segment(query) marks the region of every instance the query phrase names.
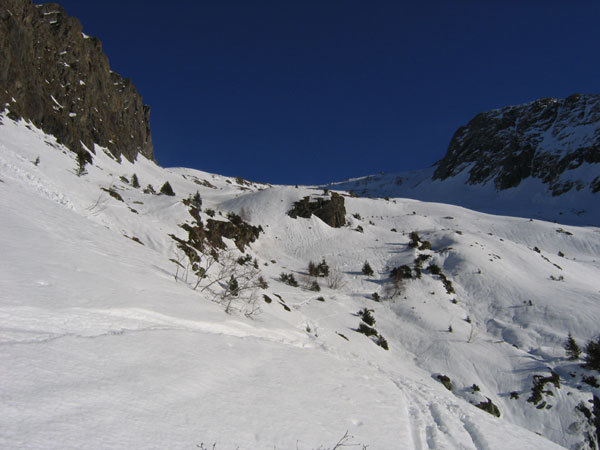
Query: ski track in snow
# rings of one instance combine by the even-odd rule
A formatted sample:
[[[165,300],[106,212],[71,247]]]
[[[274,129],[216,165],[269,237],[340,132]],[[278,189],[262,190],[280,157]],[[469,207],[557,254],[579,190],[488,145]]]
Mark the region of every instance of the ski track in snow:
[[[445,402],[435,402],[426,401],[422,399],[435,398],[434,394],[424,387],[416,385],[407,380],[396,381],[392,378],[393,382],[406,398],[406,407],[410,422],[410,432],[413,442],[413,448],[417,450],[436,449],[442,449],[489,450],[487,443],[477,429],[465,416],[458,404],[449,404]],[[457,440],[457,435],[461,437],[461,441]]]
[[[139,309],[101,310],[83,310],[71,309],[58,314],[45,310],[30,308],[2,308],[0,312],[0,345],[29,344],[38,344],[67,337],[96,338],[133,333],[170,330],[230,336],[244,339],[249,338],[302,348],[314,346],[306,338],[306,334],[298,332],[294,338],[289,330],[275,330],[249,326],[241,322],[233,321],[229,324],[225,323],[215,323],[169,317],[155,312]],[[41,338],[31,339],[21,339],[14,337],[20,334],[37,334]],[[56,333],[49,330],[64,329],[64,333]]]
[[[22,181],[27,188],[40,194],[44,197],[62,206],[72,210],[76,209],[74,205],[71,201],[65,194],[60,192],[59,188],[49,180],[36,175],[30,170],[24,169],[23,166],[32,166],[32,162],[26,160],[19,155],[13,153],[13,159],[18,159],[23,162],[23,165],[17,166],[11,163],[2,156],[2,152],[6,153],[9,151],[4,147],[0,145],[0,168],[2,175],[10,179]]]

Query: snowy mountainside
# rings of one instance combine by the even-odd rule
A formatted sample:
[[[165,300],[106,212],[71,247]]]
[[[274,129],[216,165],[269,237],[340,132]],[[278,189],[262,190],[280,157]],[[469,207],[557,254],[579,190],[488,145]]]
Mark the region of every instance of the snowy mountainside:
[[[15,122],[3,115],[0,127],[0,245],[2,257],[0,264],[0,446],[6,448],[180,448],[301,449],[333,448],[348,429],[348,443],[368,445],[368,449],[422,449],[589,448],[594,426],[577,405],[587,405],[599,390],[581,381],[586,376],[598,378],[598,374],[566,360],[562,346],[569,331],[581,345],[597,336],[600,319],[600,229],[479,213],[456,206],[396,198],[389,200],[345,197],[348,226],[333,229],[316,217],[292,219],[286,213],[302,196],[328,197],[322,190],[264,185],[183,168],[165,169],[140,156],[136,162],[117,161],[100,147],[79,177],[76,155],[25,121]],[[203,200],[199,217],[207,228],[210,220],[225,221],[231,212],[264,230],[242,255],[231,239],[223,239],[232,255],[252,258],[269,286],[254,293],[261,313],[246,317],[240,310],[225,314],[223,303],[214,301],[227,279],[207,290],[193,289],[196,279],[172,237],[189,239],[181,225],[195,223],[185,201],[198,192]],[[358,331],[363,307],[371,310],[375,329],[389,343],[389,351]],[[307,289],[307,262],[327,260],[330,278],[316,277],[320,292]],[[542,402],[530,403],[534,375],[551,376],[552,371],[560,376],[560,384],[545,384]],[[407,265],[412,277],[392,286],[389,270]],[[168,180],[175,196],[143,193],[150,183],[156,192]],[[489,401],[500,410],[499,418],[474,406]],[[295,288],[279,280],[282,272],[294,275],[301,285]],[[366,260],[375,271],[371,276],[361,273]],[[418,232],[418,247],[411,247],[411,233]],[[416,278],[418,259],[422,261],[421,278]],[[439,381],[449,377],[451,392]],[[134,172],[141,186],[132,186]]]
[[[530,217],[579,225],[600,225],[598,211],[590,206],[596,204],[600,183],[600,96],[574,94],[565,99],[542,99],[522,105],[510,106],[478,114],[466,125],[458,129],[451,140],[445,156],[430,169],[405,173],[373,175],[332,184],[330,188],[350,190],[361,196],[404,197],[455,204],[489,213]]]

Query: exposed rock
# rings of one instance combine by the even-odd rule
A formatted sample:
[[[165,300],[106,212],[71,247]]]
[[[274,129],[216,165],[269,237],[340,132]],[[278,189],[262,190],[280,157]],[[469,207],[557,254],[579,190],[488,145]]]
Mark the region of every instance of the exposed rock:
[[[68,17],[63,9],[55,3],[35,5],[29,0],[0,0],[0,110],[8,110],[11,117],[27,119],[78,154],[83,152],[82,144],[92,151],[94,143],[107,148],[117,158],[123,155],[133,162],[139,153],[153,160],[153,148],[149,125],[149,107],[143,104],[140,96],[130,80],[124,79],[110,69],[108,60],[98,39],[84,35],[81,24],[76,18]]]
[[[516,187],[526,178],[531,177],[539,179],[549,185],[553,195],[559,195],[574,188],[580,190],[588,187],[594,192],[598,191],[597,183],[584,183],[571,180],[561,181],[560,176],[567,170],[576,169],[584,163],[600,163],[600,96],[574,94],[565,99],[541,99],[524,105],[507,107],[479,114],[466,126],[459,128],[451,140],[446,156],[439,162],[433,178],[442,180],[452,177],[469,168],[468,184],[480,184],[492,180],[498,190]]]
[[[336,228],[343,227],[346,223],[345,217],[346,213],[344,197],[332,191],[330,199],[318,198],[312,200],[308,196],[294,203],[294,207],[287,213],[290,217],[295,218],[300,217],[309,218],[314,214],[330,226]]]
[[[227,247],[222,238],[225,238],[233,240],[237,248],[243,253],[250,244],[256,241],[263,230],[262,226],[254,226],[242,220],[238,215],[231,213],[228,216],[229,221],[225,221],[208,219],[205,226],[200,217],[200,211],[192,206],[189,211],[194,220],[192,224],[186,223],[180,225],[188,234],[188,241],[178,238],[173,235],[169,235],[180,244],[179,246],[186,254],[193,263],[197,257],[196,250],[202,253],[206,252],[216,254],[213,249],[224,249]]]

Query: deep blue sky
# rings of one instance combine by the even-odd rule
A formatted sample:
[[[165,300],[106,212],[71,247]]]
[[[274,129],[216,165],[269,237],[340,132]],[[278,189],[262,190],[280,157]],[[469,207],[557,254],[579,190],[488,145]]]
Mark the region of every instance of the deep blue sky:
[[[113,0],[61,0],[68,14],[80,18],[85,33],[99,37],[115,71],[131,79],[151,109],[151,125],[157,161],[164,166],[183,166],[260,181],[290,184],[321,183],[380,172],[395,172],[428,167],[443,156],[454,131],[479,112],[545,97],[565,97],[574,92],[599,93],[600,3],[596,0],[453,1],[301,0],[260,1],[256,0],[171,1]]]

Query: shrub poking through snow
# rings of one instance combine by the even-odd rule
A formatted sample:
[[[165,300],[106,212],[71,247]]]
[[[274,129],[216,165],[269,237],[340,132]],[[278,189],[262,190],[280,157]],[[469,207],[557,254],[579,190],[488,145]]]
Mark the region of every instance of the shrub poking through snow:
[[[423,263],[427,260],[431,258],[431,255],[425,254],[420,254],[415,258],[414,265],[415,263],[415,268],[422,269],[423,267]]]
[[[578,360],[581,354],[581,350],[579,346],[573,337],[571,333],[569,333],[567,339],[564,344],[564,346],[568,360],[573,361]]]
[[[308,290],[316,292],[319,292],[321,289],[317,281],[315,280],[314,279],[308,288]]]
[[[431,263],[428,268],[431,274],[435,275],[439,275],[442,273],[441,269],[438,265]]]
[[[378,332],[374,327],[375,323],[375,319],[372,314],[373,310],[370,310],[366,308],[362,308],[357,314],[361,317],[361,321],[356,331],[370,337],[373,342],[386,350],[389,350],[389,346],[387,340],[381,335]]]
[[[409,240],[410,238],[409,245],[408,243],[409,248],[417,248],[419,245],[420,238],[417,232],[414,231],[409,234]]]
[[[375,328],[371,327],[365,323],[361,322],[356,330],[358,332],[366,335],[367,336],[376,336],[379,334],[378,333]]]
[[[404,280],[407,278],[411,278],[411,270],[409,266],[405,265],[392,269],[390,276],[390,283],[386,286],[385,291],[387,297],[392,299],[398,295],[403,291],[404,287]]]
[[[87,152],[78,152],[77,155],[77,167],[75,170],[76,175],[79,177],[83,175],[87,174],[86,166],[88,163],[92,163],[92,159],[91,155]]]
[[[589,369],[600,371],[600,337],[595,341],[591,340],[586,344],[585,349],[586,356],[584,358],[585,363],[585,367]]]
[[[119,201],[124,202],[124,201],[120,194],[113,189],[112,186],[107,189],[108,188],[102,188],[100,189],[106,192],[113,198]]]
[[[412,279],[412,269],[407,265],[402,265],[391,270],[391,278],[395,280],[398,279]]]
[[[454,294],[455,290],[453,286],[452,281],[447,278],[442,272],[440,275],[442,282],[448,294]],[[457,301],[453,301],[454,304]]]
[[[495,417],[500,417],[501,415],[499,408],[488,398],[486,397],[487,398],[487,402],[482,402],[474,406],[485,411],[492,415],[497,416]]]
[[[140,185],[137,175],[134,173],[131,178],[131,183],[132,187],[137,188],[141,187],[140,186]]]
[[[582,381],[587,384],[595,388],[599,388],[600,386],[600,385],[595,377],[591,376],[585,376],[585,374],[582,378]]]
[[[358,314],[361,318],[363,322],[372,327],[374,326],[376,321],[372,314],[373,310],[370,310],[366,308],[364,308],[358,312]]]
[[[371,296],[371,297],[374,301],[379,302],[381,301],[381,299],[380,295],[376,292],[374,292]]]
[[[543,400],[542,393],[547,393],[550,391],[544,391],[544,387],[546,383],[553,383],[558,390],[560,387],[560,379],[559,375],[555,372],[551,371],[551,375],[547,377],[544,377],[540,375],[534,375],[533,380],[532,395],[526,401],[536,405]]]
[[[321,277],[325,277],[329,276],[329,271],[330,273],[329,267],[324,258],[318,266],[317,265],[318,276]]]
[[[294,287],[298,287],[299,285],[295,278],[293,274],[290,274],[283,272],[280,275],[279,280],[288,285]]]
[[[201,210],[202,204],[202,199],[199,193],[199,191],[195,191],[197,192],[192,196],[190,196],[189,201],[191,206],[199,210]]]
[[[386,350],[389,350],[389,346],[387,341],[382,335],[378,335],[376,340],[375,343],[379,346]]]
[[[230,296],[235,296],[239,295],[239,284],[237,280],[235,279],[233,275],[231,275],[227,285],[227,289],[229,292]]]
[[[428,241],[423,241],[419,247],[417,248],[420,250],[431,250],[432,248],[432,246],[430,242]]]
[[[324,258],[319,264],[314,263],[313,261],[309,261],[308,266],[308,272],[309,276],[314,277],[327,277],[329,274],[329,267]]]
[[[152,194],[152,195],[156,194],[154,187],[150,184],[148,184],[146,188],[143,191],[143,193],[148,194]]]
[[[160,194],[166,195],[169,196],[175,196],[175,193],[172,188],[169,182],[167,180],[162,186],[160,189]]]
[[[371,276],[375,273],[368,262],[366,260],[362,268],[362,274],[367,276]]]
[[[237,259],[237,263],[240,265],[244,265],[251,261],[252,259],[253,258],[249,255],[245,255],[247,256],[241,256]]]

